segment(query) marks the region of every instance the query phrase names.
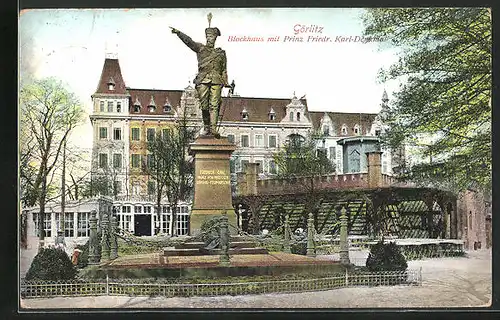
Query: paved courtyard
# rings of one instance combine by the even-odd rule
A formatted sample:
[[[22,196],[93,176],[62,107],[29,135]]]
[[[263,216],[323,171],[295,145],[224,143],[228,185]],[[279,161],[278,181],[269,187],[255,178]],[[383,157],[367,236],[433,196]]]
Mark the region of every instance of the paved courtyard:
[[[466,257],[434,259],[429,259],[409,262],[409,268],[414,269],[422,267],[423,282],[421,286],[365,287],[345,288],[326,291],[285,294],[271,294],[240,296],[202,297],[180,298],[110,296],[65,298],[31,299],[21,300],[21,306],[25,308],[358,308],[389,308],[394,307],[403,308],[436,307],[473,307],[488,306],[491,300],[492,280],[491,250],[470,251]]]

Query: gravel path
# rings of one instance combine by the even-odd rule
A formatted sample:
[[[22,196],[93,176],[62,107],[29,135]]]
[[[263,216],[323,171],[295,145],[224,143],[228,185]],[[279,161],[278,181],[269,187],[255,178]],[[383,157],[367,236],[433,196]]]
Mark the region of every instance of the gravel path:
[[[237,296],[207,297],[175,298],[149,297],[125,297],[119,296],[35,299],[26,299],[21,301],[21,306],[27,308],[206,308],[352,308],[361,307],[366,308],[389,307],[415,308],[424,307],[469,307],[489,306],[491,299],[491,279],[492,275],[491,256],[491,250],[479,250],[468,253],[468,257],[454,258],[431,259],[409,262],[409,269],[422,268],[423,282],[421,286],[363,287],[337,289],[327,291],[284,294],[272,294]]]

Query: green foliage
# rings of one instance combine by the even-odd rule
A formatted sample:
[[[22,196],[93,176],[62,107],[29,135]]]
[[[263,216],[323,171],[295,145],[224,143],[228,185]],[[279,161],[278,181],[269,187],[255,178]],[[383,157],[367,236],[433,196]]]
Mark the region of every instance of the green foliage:
[[[406,260],[404,256],[401,252],[398,246],[393,242],[385,243],[379,242],[372,246],[367,260],[366,265],[369,271],[405,271],[407,268],[407,264]]]
[[[222,220],[222,216],[216,216],[209,219],[204,220],[200,228],[202,239],[205,244],[205,246],[212,244],[214,245],[219,243],[220,239],[220,237],[219,226]]]
[[[304,138],[299,135],[292,135],[286,146],[276,153],[275,153],[273,157],[278,169],[278,176],[282,178],[286,178],[306,176],[317,176],[333,172],[335,171],[335,165],[328,159],[324,153],[317,153],[317,141],[311,136]]]
[[[405,144],[413,147],[412,159],[421,158],[415,166],[405,168],[400,179],[427,182],[431,181],[438,187],[446,187],[455,191],[470,187],[471,183],[486,190],[491,189],[491,82],[492,58],[491,13],[489,8],[408,8],[396,9],[378,8],[368,9],[364,17],[365,35],[385,39],[386,43],[399,51],[399,61],[389,68],[380,72],[380,81],[399,80],[401,85],[390,105],[383,108],[382,119],[390,127],[382,137],[382,142],[392,148]]]
[[[53,248],[44,248],[35,256],[29,269],[26,275],[26,280],[49,280],[53,281],[62,280],[70,280],[75,278],[77,272],[64,250]]]
[[[89,241],[88,241],[83,245],[78,245],[74,248],[81,250],[80,255],[79,253],[77,267],[79,268],[83,268],[87,266],[88,265],[89,247]]]

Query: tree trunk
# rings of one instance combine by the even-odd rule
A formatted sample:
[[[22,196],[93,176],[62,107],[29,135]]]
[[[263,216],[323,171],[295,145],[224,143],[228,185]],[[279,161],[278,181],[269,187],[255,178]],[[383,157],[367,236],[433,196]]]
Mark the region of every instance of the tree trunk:
[[[157,190],[157,204],[156,202],[157,208],[157,224],[155,224],[155,234],[159,234],[161,225],[160,226],[161,220],[161,198],[161,191],[162,191],[160,187],[158,187]],[[159,184],[160,183],[157,183],[157,187]]]
[[[172,219],[172,236],[177,236],[177,226],[176,228],[177,220],[177,202],[174,202],[174,203],[170,205],[171,209]]]
[[[45,204],[46,184],[46,177],[45,175],[43,179],[42,177],[42,183],[40,192],[39,197],[39,215],[38,219],[39,225],[39,246],[38,250],[41,251],[41,250],[44,246],[44,236],[45,238],[44,225]]]

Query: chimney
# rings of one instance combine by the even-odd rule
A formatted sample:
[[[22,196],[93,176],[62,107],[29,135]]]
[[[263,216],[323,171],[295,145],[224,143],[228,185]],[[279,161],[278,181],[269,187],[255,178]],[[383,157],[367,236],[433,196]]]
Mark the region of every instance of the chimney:
[[[372,151],[370,152],[366,152],[367,157],[368,169],[368,188],[378,188],[382,187],[382,182],[381,161],[381,157],[382,151]]]

